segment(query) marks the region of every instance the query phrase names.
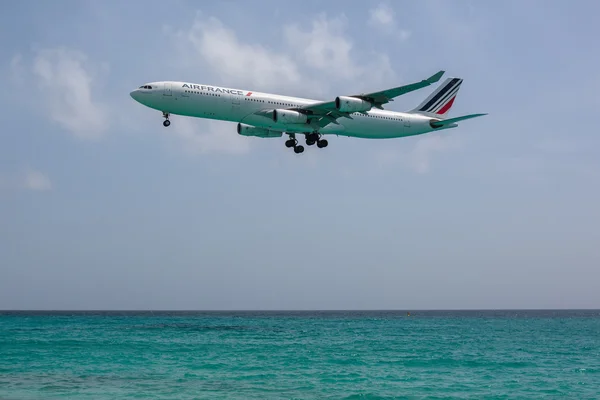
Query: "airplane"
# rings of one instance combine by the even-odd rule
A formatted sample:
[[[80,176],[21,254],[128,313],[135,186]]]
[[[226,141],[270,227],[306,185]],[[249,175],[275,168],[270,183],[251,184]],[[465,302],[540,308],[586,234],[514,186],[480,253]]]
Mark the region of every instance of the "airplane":
[[[486,115],[482,114],[471,114],[447,119],[463,80],[459,78],[448,78],[420,104],[415,108],[406,112],[385,111],[382,106],[392,101],[399,96],[423,88],[439,81],[446,71],[440,71],[425,80],[381,91],[347,96],[337,96],[333,101],[323,101],[252,91],[176,81],[164,81],[147,83],[132,91],[129,96],[143,105],[162,112],[165,127],[170,126],[170,116],[175,115],[236,122],[238,135],[266,138],[278,138],[285,134],[289,137],[285,142],[286,148],[293,148],[296,154],[304,153],[304,147],[298,142],[297,135],[304,135],[306,146],[328,147],[328,142],[324,135],[333,135],[371,139],[385,139],[412,136],[457,127],[457,122]]]

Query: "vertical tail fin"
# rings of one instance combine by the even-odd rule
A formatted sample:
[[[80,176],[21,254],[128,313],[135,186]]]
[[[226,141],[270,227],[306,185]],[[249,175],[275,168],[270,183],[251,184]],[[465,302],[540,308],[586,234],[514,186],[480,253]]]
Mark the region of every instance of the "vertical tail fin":
[[[459,90],[463,80],[460,78],[447,78],[442,85],[423,101],[419,106],[412,110],[412,112],[418,113],[439,118],[444,118],[450,110],[453,104],[458,91]]]

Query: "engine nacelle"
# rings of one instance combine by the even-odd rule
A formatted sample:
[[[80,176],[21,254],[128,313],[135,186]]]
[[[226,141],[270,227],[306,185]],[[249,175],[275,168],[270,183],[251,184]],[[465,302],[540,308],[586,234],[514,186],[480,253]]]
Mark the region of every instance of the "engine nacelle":
[[[237,128],[237,133],[244,136],[251,136],[264,138],[277,137],[282,137],[282,132],[273,131],[271,130],[253,126],[241,123],[238,123]]]
[[[364,112],[368,111],[372,108],[372,104],[369,102],[358,98],[352,97],[342,96],[338,96],[335,100],[335,105],[337,110],[341,112]]]
[[[273,120],[278,123],[287,124],[300,124],[307,123],[308,119],[307,115],[296,111],[291,110],[279,109],[275,109],[273,112]]]

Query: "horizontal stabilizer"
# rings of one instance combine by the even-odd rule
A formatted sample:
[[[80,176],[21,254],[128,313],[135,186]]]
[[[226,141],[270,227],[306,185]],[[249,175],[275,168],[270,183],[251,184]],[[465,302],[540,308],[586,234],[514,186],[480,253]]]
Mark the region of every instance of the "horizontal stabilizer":
[[[444,126],[451,125],[455,123],[460,121],[478,117],[487,115],[487,113],[481,113],[479,114],[472,114],[458,117],[441,120],[432,120],[430,124],[433,128],[439,128]]]

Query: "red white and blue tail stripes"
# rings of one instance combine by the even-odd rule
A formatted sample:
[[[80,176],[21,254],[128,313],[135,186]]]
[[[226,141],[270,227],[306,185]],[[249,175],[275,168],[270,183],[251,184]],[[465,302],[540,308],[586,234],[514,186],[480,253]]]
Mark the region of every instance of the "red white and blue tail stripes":
[[[443,84],[414,110],[418,112],[442,116],[448,113],[448,112],[452,106],[458,91],[461,85],[463,80],[459,78],[448,78]]]

